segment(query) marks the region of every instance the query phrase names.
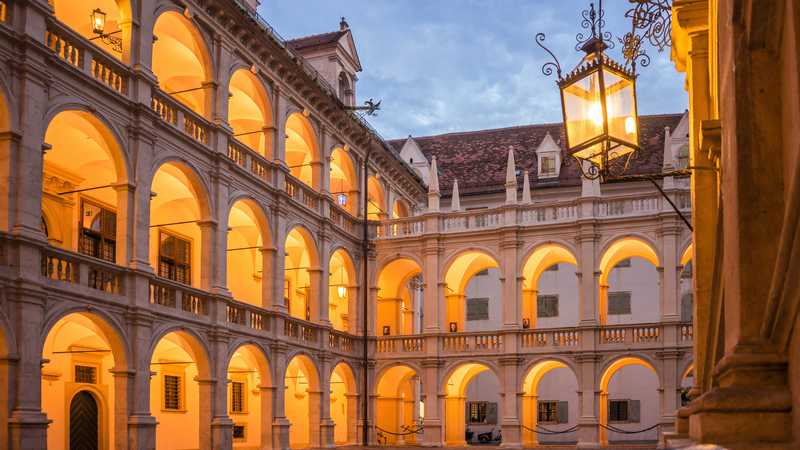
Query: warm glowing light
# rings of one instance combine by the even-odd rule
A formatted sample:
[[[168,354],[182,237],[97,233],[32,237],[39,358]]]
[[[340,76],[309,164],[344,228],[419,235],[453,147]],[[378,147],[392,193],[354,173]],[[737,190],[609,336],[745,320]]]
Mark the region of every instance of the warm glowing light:
[[[419,416],[424,419],[425,415],[425,405],[423,401],[420,401],[419,404]]]
[[[593,103],[589,109],[589,118],[593,121],[595,125],[600,126],[604,123],[603,122],[602,107],[600,103]]]
[[[626,134],[634,134],[636,131],[636,124],[634,118],[629,116],[625,120],[625,130]]]
[[[337,289],[337,292],[340,299],[344,299],[346,295],[347,291],[346,292],[346,288],[347,287],[339,285]]]
[[[106,13],[97,8],[92,11],[91,17],[91,21],[93,26],[93,32],[100,35],[104,34],[106,18]]]

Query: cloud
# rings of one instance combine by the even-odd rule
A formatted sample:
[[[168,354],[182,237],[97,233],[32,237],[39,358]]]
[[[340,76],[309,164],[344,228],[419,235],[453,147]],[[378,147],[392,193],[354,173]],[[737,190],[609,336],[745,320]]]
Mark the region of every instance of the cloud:
[[[337,29],[340,16],[346,16],[355,37],[364,70],[360,75],[356,93],[360,99],[372,97],[383,101],[380,115],[368,120],[387,138],[509,126],[539,122],[561,121],[561,110],[558,90],[553,77],[544,77],[540,68],[550,57],[532,41],[536,32],[545,32],[552,51],[561,58],[564,70],[570,70],[581,56],[574,51],[575,35],[579,30],[580,10],[586,8],[587,2],[574,0],[545,1],[541,0],[338,0],[269,0],[260,11],[283,36],[295,37]],[[643,70],[637,86],[641,114],[681,112],[687,106],[682,75],[676,72],[666,53],[658,54],[652,49],[653,63]],[[630,25],[624,19],[626,4],[619,3],[607,8],[608,30],[627,30]]]

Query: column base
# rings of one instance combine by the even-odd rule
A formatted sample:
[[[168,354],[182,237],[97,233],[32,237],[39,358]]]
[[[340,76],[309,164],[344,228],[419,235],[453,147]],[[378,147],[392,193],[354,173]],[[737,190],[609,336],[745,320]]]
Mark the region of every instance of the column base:
[[[424,428],[422,440],[422,447],[438,447],[442,445],[442,424],[440,419],[427,419],[423,421]]]
[[[47,428],[51,421],[46,415],[39,411],[24,411],[14,410],[12,415],[8,420],[8,427],[11,449],[16,450],[39,449],[47,448]]]
[[[212,448],[225,450],[233,447],[232,435],[234,422],[229,417],[225,416],[226,417],[216,417],[211,420],[211,430]]]
[[[578,428],[576,431],[577,441],[576,448],[581,449],[596,449],[601,448],[599,441],[599,427],[597,423],[593,419],[582,423],[579,419]]]
[[[522,448],[521,437],[521,428],[518,420],[514,419],[512,421],[508,421],[500,424],[500,430],[501,430],[503,439],[499,447],[508,448]]]
[[[280,418],[275,418],[272,425],[273,433],[273,450],[289,450],[289,430],[292,423],[284,417]]]
[[[157,423],[155,417],[151,415],[131,415],[128,419],[128,448],[131,450],[150,450],[155,448],[156,444],[156,427]]]
[[[320,447],[323,448],[334,448],[336,445],[334,441],[334,430],[335,424],[333,420],[329,419],[323,419],[320,424],[320,440],[321,438]]]

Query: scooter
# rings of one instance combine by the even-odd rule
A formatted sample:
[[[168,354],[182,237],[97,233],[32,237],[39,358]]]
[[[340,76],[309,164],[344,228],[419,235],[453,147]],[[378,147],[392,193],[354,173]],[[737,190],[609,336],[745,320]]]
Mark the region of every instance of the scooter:
[[[494,432],[495,430],[494,428],[487,432],[478,434],[478,441],[481,443],[502,442],[502,435],[500,429],[495,436]]]

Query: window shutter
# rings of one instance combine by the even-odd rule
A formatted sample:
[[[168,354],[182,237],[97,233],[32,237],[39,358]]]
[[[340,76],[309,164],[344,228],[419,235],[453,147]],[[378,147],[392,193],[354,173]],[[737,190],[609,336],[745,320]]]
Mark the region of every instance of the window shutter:
[[[487,403],[486,424],[497,424],[497,410],[498,404],[494,402]]]
[[[557,404],[557,423],[568,423],[569,421],[568,404],[570,403],[567,401],[558,401]]]
[[[629,407],[629,411],[628,418],[630,422],[636,423],[640,423],[640,400],[630,400],[628,403]]]

